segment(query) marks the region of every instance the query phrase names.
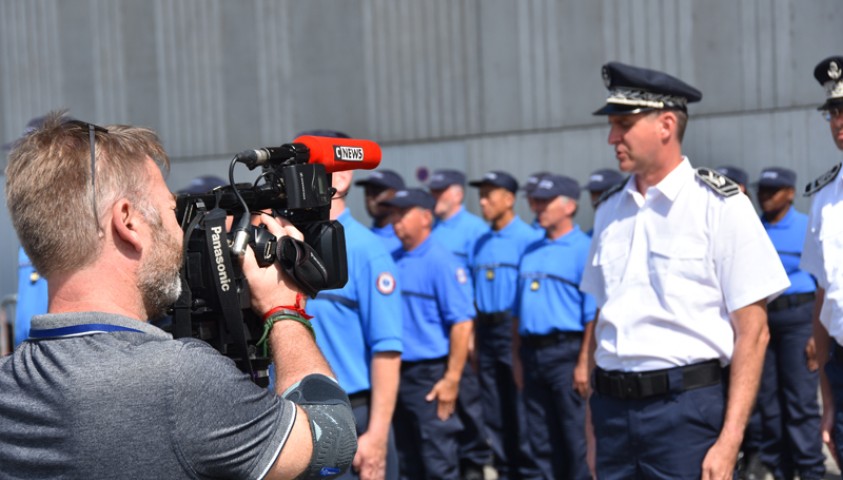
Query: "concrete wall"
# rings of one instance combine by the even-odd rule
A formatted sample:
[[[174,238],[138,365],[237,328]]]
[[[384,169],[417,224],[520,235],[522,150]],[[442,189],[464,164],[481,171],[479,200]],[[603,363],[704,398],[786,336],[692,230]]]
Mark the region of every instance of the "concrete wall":
[[[780,165],[796,169],[801,184],[814,178],[841,159],[816,108],[824,94],[812,77],[813,66],[827,55],[843,53],[843,3],[839,0],[704,0],[423,0],[0,0],[0,141],[15,139],[28,119],[54,108],[69,108],[73,116],[98,123],[134,123],[158,129],[175,163],[168,182],[175,190],[200,173],[225,174],[230,156],[241,149],[284,143],[305,128],[333,128],[383,143],[383,166],[399,171],[413,185],[419,168],[458,167],[474,178],[491,169],[511,170],[522,182],[531,171],[552,170],[584,181],[592,169],[615,166],[604,118],[590,115],[606,98],[599,67],[610,59],[668,71],[704,91],[703,102],[693,105],[684,149],[696,165],[734,164],[746,168],[754,180],[763,166]],[[17,242],[4,207],[0,211],[0,295],[14,291]],[[359,189],[350,197],[353,213],[364,218]],[[591,208],[580,208],[579,220],[586,228],[591,222]],[[468,206],[477,212],[476,194],[469,191]],[[804,210],[808,204],[800,198],[796,206]],[[518,212],[528,215],[523,201]]]

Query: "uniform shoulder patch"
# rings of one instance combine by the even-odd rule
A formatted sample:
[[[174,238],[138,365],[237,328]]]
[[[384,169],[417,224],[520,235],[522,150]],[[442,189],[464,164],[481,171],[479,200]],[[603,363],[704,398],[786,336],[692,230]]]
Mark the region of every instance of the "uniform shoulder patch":
[[[468,281],[468,277],[466,272],[464,268],[460,267],[456,269],[456,278],[459,284],[466,284]]]
[[[839,163],[833,167],[833,168],[826,172],[815,180],[805,186],[804,196],[808,197],[814,194],[833,181],[837,176],[843,165],[843,163]]]
[[[376,282],[376,287],[379,292],[384,295],[389,295],[394,292],[396,286],[396,282],[393,275],[389,272],[383,272],[378,275]]]
[[[596,202],[593,208],[596,208],[606,200],[624,188],[626,184],[626,180],[613,184],[610,188],[603,192]]]
[[[699,179],[717,193],[722,196],[729,197],[739,194],[741,191],[739,184],[725,176],[712,169],[704,167],[700,167],[695,169],[696,177]]]

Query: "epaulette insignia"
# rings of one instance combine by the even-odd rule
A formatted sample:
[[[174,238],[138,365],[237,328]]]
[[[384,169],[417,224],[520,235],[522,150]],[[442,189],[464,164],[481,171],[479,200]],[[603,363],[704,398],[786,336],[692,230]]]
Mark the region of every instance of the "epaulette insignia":
[[[606,200],[616,193],[620,191],[626,186],[627,180],[625,179],[613,185],[608,189],[603,192],[594,205],[594,208],[596,208]]]
[[[839,172],[843,163],[839,163],[815,180],[805,186],[804,196],[809,197],[830,183],[835,179]]]
[[[695,170],[697,178],[698,178],[718,194],[725,197],[730,197],[742,193],[739,184],[725,176],[712,169],[700,167]]]

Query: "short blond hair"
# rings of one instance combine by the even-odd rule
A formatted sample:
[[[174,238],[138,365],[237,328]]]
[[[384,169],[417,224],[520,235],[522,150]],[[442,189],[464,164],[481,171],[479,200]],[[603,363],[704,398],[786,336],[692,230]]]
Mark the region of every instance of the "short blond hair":
[[[146,158],[151,158],[165,173],[169,168],[169,160],[155,132],[145,128],[122,125],[112,125],[95,131],[96,169],[95,175],[96,193],[92,199],[91,150],[88,124],[68,117],[60,110],[47,115],[42,126],[18,141],[10,153],[6,173],[6,199],[13,223],[21,243],[36,270],[48,279],[54,273],[75,271],[96,260],[102,246],[100,240],[101,218],[94,219],[93,201],[96,200],[96,212],[101,217],[119,198],[126,198],[143,211],[148,211]]]

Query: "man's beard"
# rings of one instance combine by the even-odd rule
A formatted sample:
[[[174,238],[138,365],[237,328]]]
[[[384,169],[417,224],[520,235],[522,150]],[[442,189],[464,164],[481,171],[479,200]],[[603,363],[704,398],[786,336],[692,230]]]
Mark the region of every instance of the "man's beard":
[[[159,222],[149,222],[153,228],[153,241],[152,250],[140,267],[138,273],[138,285],[147,314],[148,319],[152,320],[163,317],[166,313],[168,308],[179,298],[182,288],[180,273],[182,263],[183,253],[176,238],[169,236],[159,219]]]

